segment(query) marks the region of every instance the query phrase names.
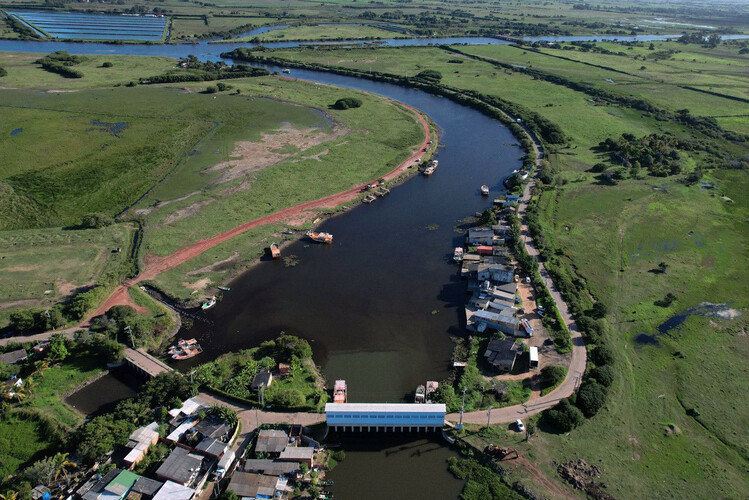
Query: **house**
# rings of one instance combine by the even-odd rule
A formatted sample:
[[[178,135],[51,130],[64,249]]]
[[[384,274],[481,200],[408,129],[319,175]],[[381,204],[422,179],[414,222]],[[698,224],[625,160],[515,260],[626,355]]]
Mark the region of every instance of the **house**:
[[[228,447],[228,444],[219,440],[214,438],[206,437],[199,443],[195,449],[198,453],[218,459],[224,454]]]
[[[122,471],[121,469],[117,469],[115,468],[108,472],[93,483],[87,491],[85,489],[91,483],[86,483],[77,493],[81,496],[83,500],[99,500],[100,496],[104,490]]]
[[[210,415],[195,425],[194,430],[199,433],[204,438],[210,438],[220,440],[225,442],[229,440],[230,433],[232,430],[229,424],[223,419],[215,415]]]
[[[469,228],[468,232],[467,243],[472,246],[481,245],[487,245],[491,246],[493,243],[494,233],[490,227],[480,226],[476,227]]]
[[[163,487],[163,483],[155,480],[143,477],[139,477],[139,478],[132,487],[130,495],[128,496],[128,500],[136,494],[140,495],[141,499],[145,500],[153,498],[158,491]]]
[[[109,500],[120,500],[126,498],[137,481],[140,477],[140,476],[130,471],[120,470],[118,474],[111,479],[104,487],[104,488],[95,493],[95,495],[87,497],[84,494],[84,499]]]
[[[519,319],[513,316],[503,316],[497,313],[485,310],[479,310],[474,312],[470,318],[478,332],[484,332],[486,329],[499,331],[507,334],[516,335],[519,323]]]
[[[274,454],[279,454],[287,447],[289,439],[288,435],[285,431],[268,429],[264,429],[259,432],[255,452],[262,452]]]
[[[23,387],[23,379],[12,375],[10,379],[0,384],[0,393],[2,397],[9,400],[15,397],[19,389]]]
[[[503,223],[499,223],[491,226],[493,233],[497,236],[505,236],[509,234],[510,234],[511,230],[510,226],[507,224]]]
[[[278,460],[290,462],[305,463],[312,468],[314,457],[314,448],[310,447],[288,447],[279,455]]]
[[[283,461],[263,459],[250,459],[245,461],[244,465],[242,467],[242,472],[247,472],[258,473],[271,476],[292,475],[301,469],[301,465],[299,462]]]
[[[513,369],[518,353],[522,348],[516,344],[514,339],[491,339],[484,354],[486,361],[499,371],[510,371]]]
[[[251,389],[256,391],[266,387],[270,386],[273,378],[271,372],[267,370],[262,370],[254,376],[251,385]]]
[[[290,365],[286,363],[279,363],[278,368],[280,378],[281,377],[287,377],[291,375],[290,369]]]
[[[166,438],[166,440],[176,443],[191,429],[196,426],[199,422],[197,418],[189,417],[177,426]]]
[[[0,354],[0,363],[4,363],[10,365],[18,363],[24,360],[28,357],[28,352],[24,349],[20,349],[13,351],[2,354]]]
[[[166,481],[171,481],[180,485],[190,487],[195,484],[202,468],[203,462],[203,457],[180,447],[176,447],[162,464],[156,471],[156,475],[159,480]]]
[[[195,398],[190,398],[183,402],[182,407],[169,410],[169,415],[176,419],[184,419],[189,417],[197,413],[202,409],[204,409],[203,405]]]
[[[159,438],[158,427],[158,422],[152,422],[151,424],[137,429],[130,435],[129,440],[126,446],[130,450],[123,460],[130,470],[143,458],[150,446],[156,444]]]
[[[166,481],[153,498],[153,500],[191,500],[196,492],[193,489],[170,481]]]
[[[500,264],[492,264],[480,263],[477,268],[477,279],[481,282],[488,280],[499,283],[506,283],[513,282],[514,274],[514,269],[513,267]]]
[[[499,291],[505,292],[513,295],[514,296],[517,292],[518,287],[517,283],[513,281],[496,286],[495,288]]]
[[[287,482],[286,480],[279,477],[236,471],[232,477],[228,490],[232,491],[239,497],[246,499],[260,499],[283,498]]]

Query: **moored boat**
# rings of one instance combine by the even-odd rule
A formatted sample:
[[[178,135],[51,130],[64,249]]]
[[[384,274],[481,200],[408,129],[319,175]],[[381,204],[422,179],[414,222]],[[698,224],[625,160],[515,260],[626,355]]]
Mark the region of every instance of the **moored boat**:
[[[217,287],[219,290],[226,291],[230,291],[231,289],[230,287],[224,286],[219,286]]]
[[[425,403],[425,394],[426,390],[424,385],[419,385],[416,390],[415,393],[415,397],[414,402],[417,403]]]
[[[212,296],[207,301],[203,303],[201,307],[203,310],[207,310],[215,305],[217,301],[216,296]]]
[[[489,187],[485,184],[480,186],[481,194],[484,196],[488,196],[489,194]]]
[[[193,346],[197,345],[197,339],[194,338],[190,339],[178,339],[176,345],[169,347],[168,352],[170,355],[180,351],[186,348],[190,348]]]
[[[323,232],[307,231],[306,236],[307,236],[314,241],[328,244],[332,243],[333,239],[333,235],[329,233]]]
[[[461,247],[456,247],[454,250],[454,254],[453,258],[455,262],[460,262],[463,260],[464,254],[464,249]]]
[[[281,257],[281,254],[280,249],[278,243],[273,242],[270,246],[270,249],[271,255],[273,259],[277,259]]]
[[[334,387],[334,393],[333,395],[334,399],[334,403],[347,403],[347,385],[345,380],[336,380]]]
[[[427,381],[426,386],[426,401],[427,403],[431,403],[431,396],[436,392],[439,387],[439,383],[436,381]]]
[[[199,344],[195,344],[190,346],[186,346],[173,353],[171,357],[175,360],[182,360],[191,358],[202,352],[202,348]]]
[[[376,200],[376,196],[371,194],[369,194],[362,199],[362,202],[366,204],[370,204]]]

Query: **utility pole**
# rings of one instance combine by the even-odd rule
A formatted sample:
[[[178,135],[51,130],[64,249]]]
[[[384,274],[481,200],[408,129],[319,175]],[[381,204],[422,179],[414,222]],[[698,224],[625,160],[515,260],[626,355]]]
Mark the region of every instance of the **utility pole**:
[[[490,406],[487,412],[487,430],[490,426],[491,412],[492,408],[491,406]]]
[[[135,344],[131,328],[129,325],[126,325],[124,329],[124,331],[128,333],[131,341],[131,345],[134,350],[135,348]]]
[[[459,423],[456,427],[457,430],[461,430],[463,427],[463,418],[465,403],[466,388],[464,386],[463,391],[462,402],[461,406]]]

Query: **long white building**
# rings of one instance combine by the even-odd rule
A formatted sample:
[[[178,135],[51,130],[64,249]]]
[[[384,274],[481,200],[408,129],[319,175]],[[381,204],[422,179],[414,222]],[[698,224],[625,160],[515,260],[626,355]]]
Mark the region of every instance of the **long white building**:
[[[444,425],[446,410],[445,404],[369,403],[326,403],[326,421],[330,428],[337,431],[407,431],[440,430]]]

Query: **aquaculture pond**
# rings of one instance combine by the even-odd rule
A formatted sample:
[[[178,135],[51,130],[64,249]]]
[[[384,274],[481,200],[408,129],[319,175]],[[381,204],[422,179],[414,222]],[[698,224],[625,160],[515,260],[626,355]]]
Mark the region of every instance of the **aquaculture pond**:
[[[8,11],[8,13],[34,29],[38,32],[53,38],[68,39],[114,40],[157,41],[162,40],[167,17],[90,14],[50,12]]]

